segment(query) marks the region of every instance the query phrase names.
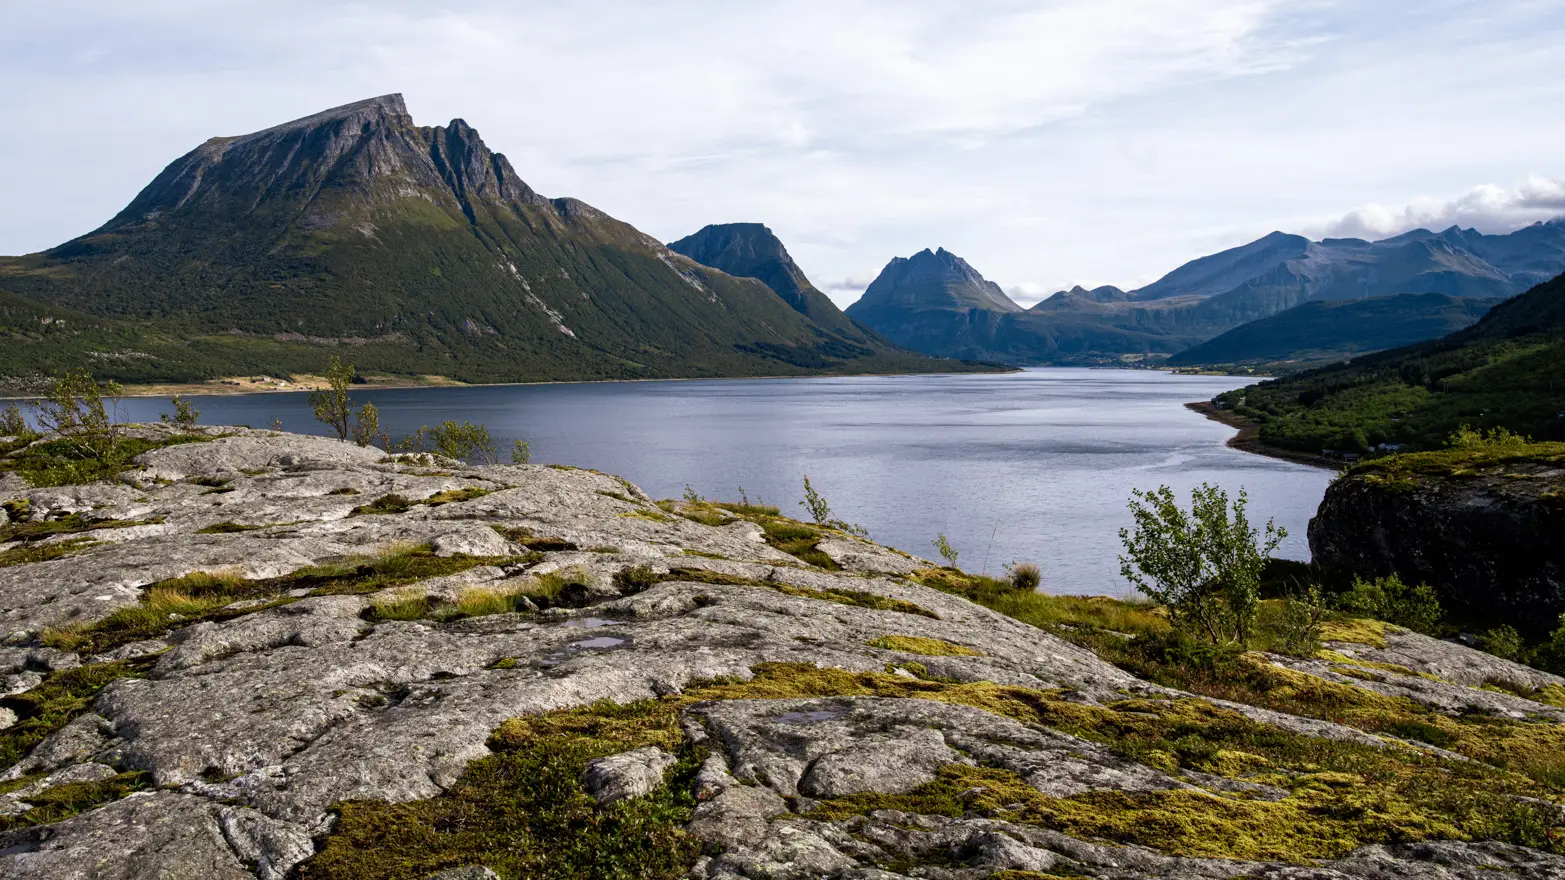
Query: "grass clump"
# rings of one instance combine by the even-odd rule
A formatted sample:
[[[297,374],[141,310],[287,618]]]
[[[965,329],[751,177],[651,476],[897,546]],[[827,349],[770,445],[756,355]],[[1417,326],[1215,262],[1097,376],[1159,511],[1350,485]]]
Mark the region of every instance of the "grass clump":
[[[983,656],[983,652],[939,639],[904,635],[890,635],[877,638],[866,643],[870,647],[929,656]]]
[[[0,731],[0,767],[9,767],[17,763],[37,744],[88,709],[101,690],[111,682],[121,678],[141,676],[150,665],[151,660],[85,664],[74,668],[53,672],[37,686],[27,691],[0,698],[0,705],[16,713],[18,720],[11,726]]]
[[[50,787],[42,792],[27,796],[26,801],[32,808],[20,814],[0,817],[0,831],[53,823],[151,787],[151,775],[143,771],[130,771],[99,780],[66,783]]]
[[[364,614],[367,619],[378,622],[393,620],[433,620],[441,622],[533,610],[526,588],[518,589],[476,586],[462,589],[451,602],[437,602],[415,588],[406,588],[374,601]]]
[[[64,557],[100,543],[90,538],[78,537],[42,544],[26,544],[0,551],[0,568],[48,561]]]
[[[759,520],[766,543],[776,549],[793,556],[808,564],[830,571],[840,570],[840,566],[825,553],[816,547],[825,536],[819,529],[800,522],[779,517],[766,517]]]

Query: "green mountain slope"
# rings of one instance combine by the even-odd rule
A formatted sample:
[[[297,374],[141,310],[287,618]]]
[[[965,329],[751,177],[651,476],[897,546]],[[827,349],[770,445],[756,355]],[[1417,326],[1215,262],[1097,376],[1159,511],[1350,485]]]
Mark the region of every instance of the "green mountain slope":
[[[1269,365],[1296,367],[1341,360],[1351,356],[1399,347],[1443,336],[1474,324],[1495,304],[1492,300],[1452,297],[1442,294],[1402,294],[1358,300],[1320,301],[1307,303],[1246,324],[1168,358],[1167,364],[1178,366],[1205,365]]]
[[[1354,451],[1388,442],[1418,448],[1436,448],[1461,424],[1487,429],[1501,427],[1539,439],[1565,439],[1565,274],[1496,306],[1474,326],[1437,340],[1357,358],[1353,361],[1255,385],[1219,396],[1219,404],[1260,423],[1260,441],[1277,447],[1314,452],[1329,449]]]
[[[197,379],[238,372],[291,372],[319,367],[329,349],[344,349],[361,368],[403,374],[442,374],[469,382],[790,374],[921,368],[886,363],[880,352],[846,342],[796,310],[765,285],[700,265],[625,224],[575,200],[540,197],[461,119],[443,127],[416,127],[397,95],[343,106],[251,135],[212,139],[169,166],[122,212],[96,231],[41,254],[0,260],[0,291],[116,322],[122,345],[109,351],[90,333],[44,343],[16,337],[26,352],[6,352],[0,367],[73,357],[101,375],[126,379]]]

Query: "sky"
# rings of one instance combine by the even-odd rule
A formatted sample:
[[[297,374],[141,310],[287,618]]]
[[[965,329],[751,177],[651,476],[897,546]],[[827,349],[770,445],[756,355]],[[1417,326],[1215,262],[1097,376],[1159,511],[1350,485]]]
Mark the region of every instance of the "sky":
[[[1374,238],[1455,223],[1500,233],[1565,212],[1565,2],[1557,0],[1286,0],[899,0],[464,2],[220,0],[4,0],[0,23],[0,254],[36,252],[92,230],[118,211],[167,164],[211,136],[243,134],[355,100],[400,91],[420,125],[465,118],[539,193],[577,197],[667,242],[717,222],[766,222],[809,277],[842,306],[852,302],[892,257],[945,246],[1026,305],[1071,285],[1139,287],[1186,261],[1275,231]]]

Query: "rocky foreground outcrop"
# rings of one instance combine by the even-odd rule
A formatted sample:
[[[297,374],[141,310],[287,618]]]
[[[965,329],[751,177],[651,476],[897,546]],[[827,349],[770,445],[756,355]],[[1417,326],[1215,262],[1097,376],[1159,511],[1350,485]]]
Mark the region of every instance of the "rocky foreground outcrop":
[[[1409,583],[1424,582],[1436,587],[1441,602],[1457,619],[1513,625],[1524,632],[1545,633],[1555,628],[1565,608],[1565,444],[1554,443],[1514,449],[1451,450],[1407,455],[1361,464],[1330,486],[1308,530],[1313,560],[1324,568],[1375,576],[1398,575]]]
[[[1377,767],[1405,766],[1437,787],[1478,767],[1404,731],[1392,737],[1329,721],[1196,697],[1146,682],[1047,632],[920,583],[930,563],[851,537],[706,505],[656,505],[631,483],[592,471],[542,466],[474,466],[306,437],[237,429],[146,453],[116,483],[29,489],[2,475],[9,543],[0,544],[3,702],[0,741],[13,762],[0,776],[0,876],[26,878],[161,878],[653,876],[716,878],[1003,878],[1086,877],[1465,878],[1565,876],[1565,858],[1544,851],[1560,808],[1537,790],[1412,814]],[[1474,712],[1553,736],[1565,713],[1538,696],[1565,681],[1385,627],[1322,661],[1266,660],[1283,674],[1429,712],[1429,729]],[[1496,804],[1516,804],[1539,828],[1474,833]],[[1541,849],[1496,841],[1534,832]],[[1515,694],[1479,687],[1507,674]]]

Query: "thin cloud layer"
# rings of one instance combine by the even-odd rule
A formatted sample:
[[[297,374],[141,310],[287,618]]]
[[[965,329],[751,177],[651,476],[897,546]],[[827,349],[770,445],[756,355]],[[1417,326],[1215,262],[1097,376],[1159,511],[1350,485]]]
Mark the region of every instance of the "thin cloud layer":
[[[1476,186],[1454,199],[1421,198],[1399,208],[1370,203],[1325,226],[1324,233],[1330,236],[1378,239],[1420,228],[1439,230],[1455,225],[1490,233],[1502,233],[1565,214],[1565,181],[1534,176],[1518,187],[1509,189],[1493,185]]]

